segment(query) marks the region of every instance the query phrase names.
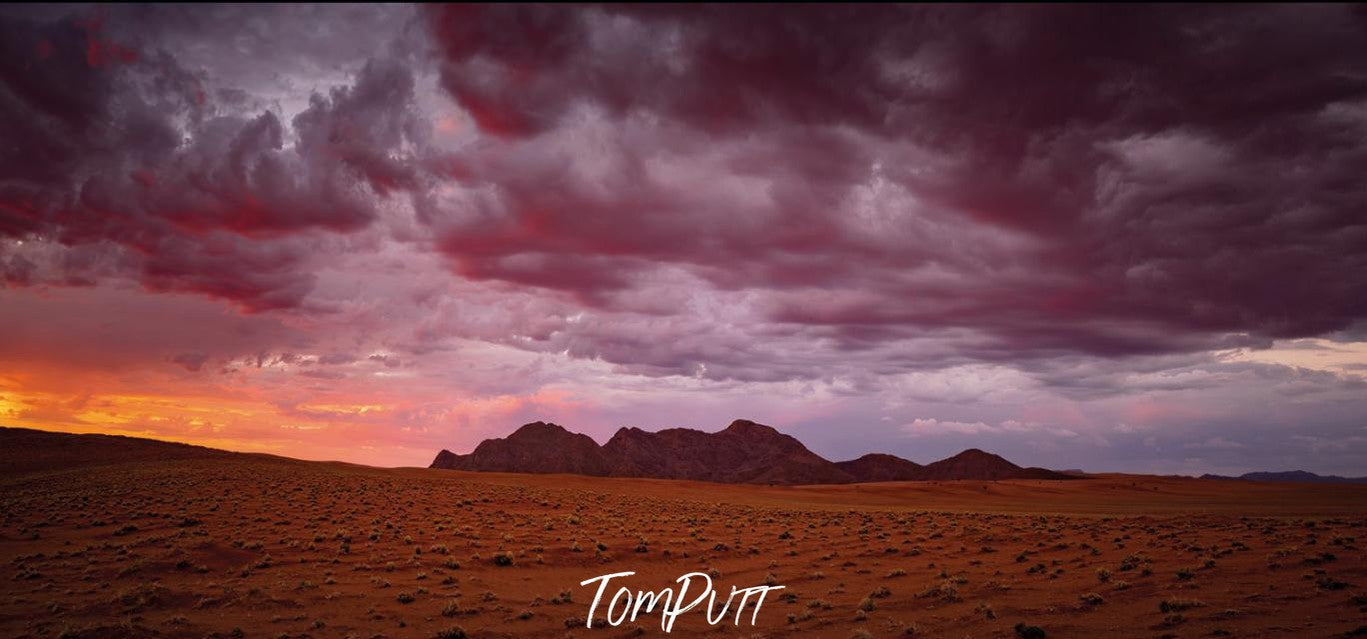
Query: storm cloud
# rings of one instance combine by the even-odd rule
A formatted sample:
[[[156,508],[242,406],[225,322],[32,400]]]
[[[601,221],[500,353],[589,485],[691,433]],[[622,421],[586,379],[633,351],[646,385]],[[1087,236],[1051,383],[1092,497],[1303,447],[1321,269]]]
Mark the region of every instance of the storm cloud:
[[[469,202],[435,224],[441,247],[466,275],[572,291],[589,303],[613,307],[612,292],[650,284],[643,271],[678,265],[715,288],[759,290],[764,320],[804,328],[841,346],[857,349],[938,329],[970,329],[978,338],[966,355],[998,361],[1079,351],[1102,356],[1186,351],[1347,330],[1367,312],[1367,229],[1363,228],[1364,110],[1367,106],[1367,17],[1351,7],[1203,9],[829,7],[658,9],[493,6],[433,10],[431,19],[443,53],[441,82],[493,142],[467,157]]]
[[[164,299],[169,310],[208,301],[280,326],[274,334],[199,346],[179,337],[136,359],[183,379],[236,375],[269,361],[299,387],[268,400],[298,418],[309,388],[387,396],[413,447],[499,428],[443,421],[442,388],[477,398],[529,398],[586,420],[585,430],[669,425],[651,414],[710,395],[731,411],[738,397],[769,393],[760,411],[810,432],[856,422],[869,443],[1035,436],[1101,449],[1127,436],[1227,469],[1280,461],[1259,457],[1294,436],[1272,423],[1239,426],[1231,397],[1321,398],[1294,417],[1296,442],[1348,458],[1363,451],[1362,434],[1338,412],[1362,384],[1360,346],[1367,321],[1367,13],[1359,6],[787,6],[459,5],[415,7],[7,8],[0,12],[0,244],[0,297],[36,310],[75,305],[31,299],[55,291]],[[423,396],[406,401],[394,377],[424,378]],[[1328,365],[1305,354],[1311,346],[1341,353]],[[1134,414],[1153,400],[1186,408]],[[1139,436],[1141,419],[1168,430]]]

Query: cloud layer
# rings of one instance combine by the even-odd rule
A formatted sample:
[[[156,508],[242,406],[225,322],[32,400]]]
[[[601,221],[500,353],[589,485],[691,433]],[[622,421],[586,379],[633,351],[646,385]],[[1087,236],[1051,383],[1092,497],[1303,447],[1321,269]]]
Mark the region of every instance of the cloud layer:
[[[1026,456],[1104,448],[1155,423],[1151,447],[1110,463],[1137,469],[1187,458],[1224,468],[1291,461],[1261,457],[1297,436],[1305,451],[1363,453],[1363,433],[1337,416],[1363,378],[1358,354],[1318,367],[1293,354],[1308,343],[1359,354],[1367,308],[1367,83],[1367,12],[1351,6],[1206,8],[976,7],[674,7],[465,5],[452,7],[310,8],[5,8],[0,22],[0,296],[14,309],[3,321],[28,334],[97,299],[129,311],[102,331],[140,346],[110,349],[94,329],[71,328],[70,345],[0,347],[2,360],[40,370],[93,370],[91,361],[126,362],[162,390],[253,403],[264,412],[220,433],[225,439],[293,439],[257,422],[321,419],[335,438],[457,448],[517,415],[585,420],[588,430],[749,415],[805,429],[818,440],[834,426],[912,457],[928,442],[1019,445]],[[1279,423],[1248,424],[1239,402],[1310,396]],[[226,313],[191,339],[176,337],[174,312]],[[13,396],[70,395],[33,374],[5,382]],[[317,394],[359,397],[346,411],[306,410]],[[363,435],[338,425],[339,416],[369,425]],[[1063,448],[1030,449],[1025,434]]]

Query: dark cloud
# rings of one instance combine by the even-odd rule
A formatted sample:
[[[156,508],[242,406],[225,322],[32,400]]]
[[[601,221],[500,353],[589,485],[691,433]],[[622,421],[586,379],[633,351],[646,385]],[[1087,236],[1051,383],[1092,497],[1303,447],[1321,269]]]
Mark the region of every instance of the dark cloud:
[[[90,286],[116,275],[155,292],[191,292],[234,302],[246,311],[354,309],[314,299],[328,272],[361,288],[371,272],[342,275],[345,254],[392,242],[442,255],[456,276],[491,291],[479,304],[422,304],[410,310],[412,353],[435,351],[456,336],[612,363],[625,373],[744,380],[816,379],[852,367],[882,375],[986,362],[1010,365],[1062,389],[1079,361],[1124,361],[1132,369],[1217,349],[1265,347],[1277,338],[1359,334],[1367,311],[1367,192],[1357,175],[1367,172],[1367,14],[1355,7],[975,7],[462,5],[413,9],[215,6],[199,13],[166,6],[114,7],[100,12],[52,8],[0,11],[0,280],[11,286]],[[451,115],[450,97],[475,127],[435,144],[432,124]],[[428,282],[419,297],[440,300],[458,294]],[[451,321],[414,316],[454,307]]]
[[[130,417],[110,396],[220,398],[247,410],[221,436],[279,438],[277,425],[346,422],[344,456],[404,446],[413,464],[433,449],[496,435],[508,424],[551,418],[605,437],[622,425],[710,427],[743,413],[794,430],[823,453],[846,457],[884,449],[925,461],[978,445],[1030,464],[1171,472],[1239,471],[1304,466],[1361,475],[1363,358],[1367,328],[1367,12],[1352,6],[794,6],[0,5],[0,361],[25,374],[0,379],[0,391],[34,393],[32,419],[70,420],[85,404]]]
[[[111,270],[138,279],[151,290],[190,291],[231,300],[252,311],[299,306],[314,281],[304,263],[324,248],[327,235],[362,230],[376,220],[376,208],[385,197],[414,187],[419,120],[414,109],[414,82],[411,70],[396,61],[376,60],[363,65],[351,84],[313,95],[307,106],[287,125],[275,111],[240,112],[235,100],[217,100],[203,71],[184,68],[167,51],[114,43],[106,33],[105,19],[68,17],[46,22],[19,16],[0,17],[0,140],[0,238],[60,245],[79,255],[106,254],[84,271],[65,263],[41,270],[16,247],[3,263],[7,283],[35,284],[35,273],[50,271],[61,284],[74,272],[92,281]]]
[[[567,291],[599,309],[618,309],[616,293],[650,286],[643,274],[662,265],[685,268],[717,289],[759,291],[770,322],[789,324],[845,349],[868,349],[938,330],[969,330],[975,335],[958,354],[998,362],[1080,353],[1116,357],[1247,346],[1347,329],[1367,315],[1367,229],[1362,223],[1367,190],[1356,176],[1367,171],[1367,14],[1355,7],[1129,7],[689,7],[464,6],[430,9],[429,19],[443,56],[441,83],[491,138],[463,155],[463,198],[433,205],[426,217],[461,274]],[[619,339],[589,349],[625,364],[642,363],[688,374],[694,366]]]
[[[210,356],[204,353],[182,353],[174,356],[171,361],[183,367],[188,371],[193,372],[197,372],[201,370],[205,363],[209,362]]]

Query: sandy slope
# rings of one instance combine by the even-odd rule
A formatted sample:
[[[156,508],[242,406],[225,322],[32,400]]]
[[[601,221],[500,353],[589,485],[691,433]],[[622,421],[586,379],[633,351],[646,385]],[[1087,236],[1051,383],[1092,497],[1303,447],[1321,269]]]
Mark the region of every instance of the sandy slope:
[[[653,480],[491,474],[419,469],[388,470],[252,456],[195,454],[162,462],[134,454],[130,462],[32,468],[0,479],[0,558],[9,569],[0,585],[0,636],[228,636],[238,629],[247,637],[432,637],[457,625],[474,637],[586,637],[661,636],[658,615],[616,628],[584,628],[593,590],[577,583],[608,572],[637,571],[626,585],[657,590],[689,570],[716,570],[718,586],[755,586],[768,579],[787,588],[762,606],[756,626],[708,626],[698,610],[679,617],[673,636],[850,636],[1014,637],[1017,622],[1041,627],[1052,637],[1338,636],[1367,624],[1366,487],[1224,482],[1125,476],[1074,482],[959,482],[770,488]],[[500,552],[512,557],[508,567],[494,563]]]

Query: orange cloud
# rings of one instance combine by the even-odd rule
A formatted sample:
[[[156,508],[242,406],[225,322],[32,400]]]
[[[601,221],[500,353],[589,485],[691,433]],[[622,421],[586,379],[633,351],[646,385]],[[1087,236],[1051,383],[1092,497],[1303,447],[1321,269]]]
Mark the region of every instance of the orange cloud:
[[[544,391],[525,396],[507,395],[459,398],[353,392],[309,393],[311,403],[294,405],[287,398],[304,392],[298,387],[250,383],[227,387],[201,383],[153,384],[160,392],[129,392],[108,379],[106,388],[89,387],[85,392],[29,387],[19,376],[0,377],[0,418],[8,425],[75,433],[102,433],[160,439],[247,452],[273,453],[308,459],[337,460],[376,465],[426,465],[437,449],[468,445],[502,431],[519,420],[546,413],[564,414],[575,409],[575,402],[560,392]]]

